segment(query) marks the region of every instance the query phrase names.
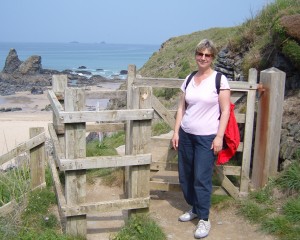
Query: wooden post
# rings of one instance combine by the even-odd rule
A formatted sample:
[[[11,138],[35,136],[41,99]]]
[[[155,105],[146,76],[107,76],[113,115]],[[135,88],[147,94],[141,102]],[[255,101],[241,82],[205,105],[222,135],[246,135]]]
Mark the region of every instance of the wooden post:
[[[260,83],[262,83],[264,90],[259,96],[257,118],[253,164],[252,175],[252,183],[254,188],[259,188],[265,186],[269,177],[273,176],[277,173],[279,152],[280,148],[280,139],[284,99],[285,81],[285,73],[275,68],[271,68],[261,72],[260,77]]]
[[[127,103],[127,109],[132,109],[132,88],[133,82],[136,76],[136,66],[134,65],[130,65],[128,66],[127,83],[127,100],[126,105]],[[125,137],[125,153],[126,155],[130,155],[132,151],[132,122],[134,121],[126,121],[126,127],[125,125],[126,130]],[[124,194],[127,199],[129,196],[128,182],[129,180],[129,167],[125,167],[124,172]]]
[[[43,143],[35,147],[30,150],[30,164],[31,184],[31,189],[34,189],[38,187],[42,187],[46,186],[45,177],[45,156],[46,158],[45,149],[45,143]],[[30,133],[30,138],[32,138],[45,131],[43,127],[38,127],[36,128],[31,128],[29,129]]]
[[[52,78],[52,89],[58,98],[58,99],[62,106],[64,106],[64,96],[65,90],[67,87],[68,79],[67,75],[53,75]],[[60,143],[61,147],[61,149],[65,149],[64,144],[64,125],[59,118],[58,120],[53,112],[53,125],[56,131],[58,139]]]
[[[141,166],[133,166],[129,167],[128,198],[149,197],[150,193],[150,165],[143,165]],[[132,137],[131,135],[132,147],[131,154],[137,154],[150,153],[151,151],[150,147],[151,139],[151,120],[144,120],[142,121],[133,121],[132,126]],[[147,109],[151,108],[151,101],[152,87],[138,87],[140,88],[133,87],[132,98],[132,104],[133,109]],[[134,214],[148,212],[150,208],[145,208],[143,209],[137,209],[129,211],[129,215]]]
[[[247,97],[247,107],[245,124],[244,137],[243,143],[244,143],[243,153],[242,160],[241,177],[240,192],[240,196],[249,194],[248,193],[250,178],[250,167],[251,159],[252,141],[254,120],[255,106],[256,94],[256,90],[254,89],[252,90],[248,90]],[[257,70],[253,68],[249,70],[249,74],[248,79],[249,84],[256,84],[257,82]]]
[[[86,157],[86,122],[82,123],[71,123],[65,124],[65,150],[66,158],[71,159],[83,157]],[[66,201],[67,205],[71,205],[84,204],[86,199],[86,170],[79,170],[75,171],[65,171],[65,193]],[[74,88],[65,90],[65,111],[77,111],[84,110],[85,104],[85,93],[83,89]],[[67,234],[78,236],[86,236],[87,223],[86,220],[86,215],[80,215],[78,216],[67,217],[66,230]]]

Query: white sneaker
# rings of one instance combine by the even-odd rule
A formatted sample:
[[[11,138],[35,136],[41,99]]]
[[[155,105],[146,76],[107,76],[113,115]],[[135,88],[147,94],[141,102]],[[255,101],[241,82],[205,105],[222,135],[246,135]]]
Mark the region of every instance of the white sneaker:
[[[194,213],[193,214],[192,209],[190,210],[179,217],[179,221],[185,222],[195,219],[197,216],[198,215]]]
[[[208,236],[211,226],[209,219],[208,221],[200,220],[197,226],[197,228],[194,234],[194,237],[198,239],[200,238],[204,238],[204,237]]]

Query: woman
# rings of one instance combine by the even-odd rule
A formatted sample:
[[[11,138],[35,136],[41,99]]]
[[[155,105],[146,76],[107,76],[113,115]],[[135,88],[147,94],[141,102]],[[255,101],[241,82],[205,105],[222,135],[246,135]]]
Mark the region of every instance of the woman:
[[[211,67],[217,51],[212,41],[204,39],[196,46],[195,53],[195,59],[198,67],[198,71],[193,77],[186,87],[187,77],[181,86],[182,94],[179,104],[176,119],[174,134],[172,140],[173,148],[178,150],[178,161],[179,181],[186,201],[192,207],[189,211],[179,217],[179,221],[189,221],[197,217],[200,219],[194,234],[194,238],[202,238],[207,236],[210,230],[211,226],[209,219],[209,214],[211,202],[212,180],[214,161],[218,153],[222,148],[224,134],[230,114],[230,88],[226,77],[222,74],[219,95],[217,92],[215,83],[216,71]]]

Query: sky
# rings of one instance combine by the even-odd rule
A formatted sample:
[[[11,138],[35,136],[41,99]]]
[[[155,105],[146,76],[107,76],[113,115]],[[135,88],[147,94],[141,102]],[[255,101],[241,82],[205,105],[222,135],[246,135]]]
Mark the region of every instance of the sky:
[[[160,44],[173,37],[179,36],[215,27],[230,27],[239,25],[255,16],[266,4],[274,2],[276,0],[211,0],[207,1],[199,0],[150,0],[148,1],[138,0],[21,0],[0,0],[0,7],[1,11],[0,18],[0,42],[67,42],[76,41],[84,43],[95,43],[99,42],[114,43],[137,44]]]

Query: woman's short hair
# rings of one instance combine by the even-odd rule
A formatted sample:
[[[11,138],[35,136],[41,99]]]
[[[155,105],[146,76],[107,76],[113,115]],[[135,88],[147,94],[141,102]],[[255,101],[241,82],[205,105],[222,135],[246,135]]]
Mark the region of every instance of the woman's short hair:
[[[210,51],[213,56],[214,59],[217,54],[217,50],[214,44],[211,40],[205,39],[201,40],[197,45],[195,50],[195,54],[197,54],[197,53],[202,51],[206,49]]]

